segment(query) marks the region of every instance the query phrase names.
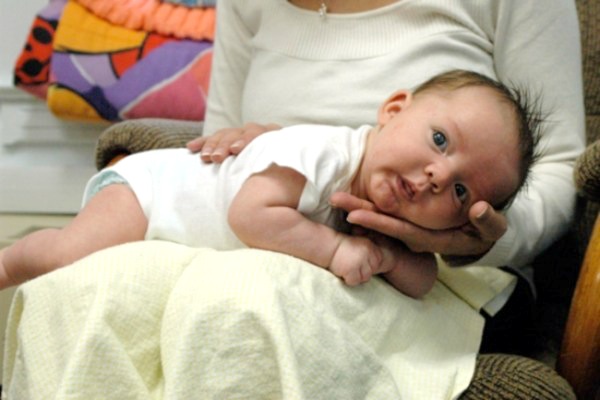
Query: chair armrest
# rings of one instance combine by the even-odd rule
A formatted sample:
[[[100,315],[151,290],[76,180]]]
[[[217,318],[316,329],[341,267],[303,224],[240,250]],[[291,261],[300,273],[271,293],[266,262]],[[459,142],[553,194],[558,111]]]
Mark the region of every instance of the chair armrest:
[[[600,216],[597,216],[593,231],[584,259],[572,300],[561,348],[558,357],[557,370],[572,386],[579,399],[600,399],[600,299],[598,295],[600,291]]]
[[[585,198],[592,201],[600,202],[600,140],[596,140],[595,142],[589,144],[584,151],[578,158],[574,167],[574,181],[580,195]]]
[[[112,163],[115,158],[121,158],[129,154],[154,149],[184,147],[187,141],[202,135],[203,127],[203,122],[147,118],[143,119],[128,120],[115,124],[108,128],[100,135],[96,147],[96,166],[99,170]]]

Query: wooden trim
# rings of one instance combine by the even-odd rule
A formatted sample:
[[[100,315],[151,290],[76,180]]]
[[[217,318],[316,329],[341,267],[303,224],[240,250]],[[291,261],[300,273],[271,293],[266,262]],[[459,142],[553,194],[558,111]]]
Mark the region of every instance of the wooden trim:
[[[579,276],[572,302],[560,352],[558,357],[557,370],[572,386],[579,399],[600,399],[600,214],[596,219],[592,235],[586,253]]]

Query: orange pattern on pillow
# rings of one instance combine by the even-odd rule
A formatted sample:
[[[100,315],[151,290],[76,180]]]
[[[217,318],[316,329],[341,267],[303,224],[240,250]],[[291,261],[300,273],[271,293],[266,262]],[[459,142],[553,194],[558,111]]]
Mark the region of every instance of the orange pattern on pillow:
[[[99,17],[104,19],[113,24],[134,30],[139,30],[147,32],[153,32],[178,38],[188,38],[198,40],[214,41],[215,21],[215,8],[211,7],[202,8],[200,7],[194,8],[163,2],[159,0],[76,0],[82,5]]]

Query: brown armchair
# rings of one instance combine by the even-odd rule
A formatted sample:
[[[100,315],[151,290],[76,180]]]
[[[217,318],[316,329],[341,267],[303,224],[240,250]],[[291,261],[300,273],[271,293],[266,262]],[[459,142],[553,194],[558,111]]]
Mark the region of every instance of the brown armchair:
[[[581,399],[600,399],[600,220],[598,212],[600,205],[600,3],[594,0],[577,1],[582,37],[587,137],[588,146],[577,162],[574,177],[581,196],[575,228],[580,251],[586,250],[574,293],[558,359],[557,368],[558,372],[567,379]]]
[[[577,255],[583,255],[583,264],[575,263],[571,260],[561,263],[563,268],[569,268],[579,272],[557,361],[557,371],[567,379],[580,399],[600,399],[600,297],[600,221],[598,213],[600,206],[600,3],[594,0],[577,0],[581,31],[586,117],[586,137],[588,146],[576,163],[574,178],[580,195],[575,226],[572,233],[576,247]],[[581,269],[574,268],[581,264]],[[581,260],[578,256],[573,260]]]
[[[543,398],[562,398],[565,388],[565,381],[548,368],[557,360],[556,369],[568,382],[580,399],[600,399],[600,278],[600,224],[597,220],[600,198],[600,5],[597,0],[577,0],[582,39],[588,149],[577,162],[575,180],[581,194],[578,203],[576,222],[570,232],[536,260],[535,266],[539,291],[538,318],[541,326],[538,347],[531,352],[537,360],[515,356],[486,356],[478,361],[487,365],[485,369],[479,368],[472,386],[462,398],[469,399],[497,398],[499,390],[507,394],[504,398],[523,399],[536,398],[536,390],[542,390],[549,395]],[[98,142],[96,163],[99,170],[123,155],[154,148],[179,147],[202,133],[202,123],[149,119],[120,122],[105,131]],[[505,371],[511,371],[510,376],[499,376],[489,372],[502,363],[511,365],[500,367]]]

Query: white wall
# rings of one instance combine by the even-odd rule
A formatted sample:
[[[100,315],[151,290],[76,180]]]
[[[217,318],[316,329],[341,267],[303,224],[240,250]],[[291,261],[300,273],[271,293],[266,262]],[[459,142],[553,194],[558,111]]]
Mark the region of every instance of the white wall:
[[[86,181],[95,172],[93,158],[95,141],[103,127],[60,121],[52,115],[43,102],[12,86],[14,64],[23,47],[35,14],[47,4],[49,0],[0,0],[0,213],[75,213],[79,208],[82,190]],[[0,338],[4,338],[5,324],[11,299],[15,288],[0,291]],[[1,365],[3,353],[0,345],[0,383],[2,379]]]
[[[48,110],[44,102],[12,86],[14,64],[24,45],[35,14],[47,4],[49,0],[0,0],[0,213],[74,213],[79,209],[81,194],[86,181],[94,172],[94,148],[97,136],[107,126],[63,121],[54,117]]]
[[[48,4],[48,0],[0,0],[0,87],[7,87],[12,85],[12,68],[15,61],[25,42],[25,39],[36,12]]]

